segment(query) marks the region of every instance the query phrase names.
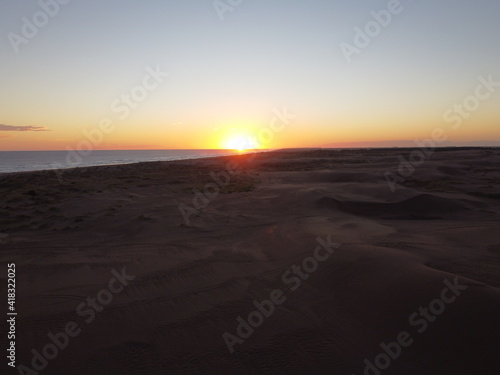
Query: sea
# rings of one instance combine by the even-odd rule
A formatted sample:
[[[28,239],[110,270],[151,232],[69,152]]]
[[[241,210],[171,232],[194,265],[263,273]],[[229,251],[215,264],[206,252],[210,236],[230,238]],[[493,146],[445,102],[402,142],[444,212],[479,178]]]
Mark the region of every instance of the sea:
[[[142,162],[182,160],[232,155],[238,153],[233,150],[198,150],[112,150],[108,151],[102,150],[94,150],[87,155],[80,154],[74,151],[0,151],[0,173],[4,173],[47,170],[95,166],[128,164]]]

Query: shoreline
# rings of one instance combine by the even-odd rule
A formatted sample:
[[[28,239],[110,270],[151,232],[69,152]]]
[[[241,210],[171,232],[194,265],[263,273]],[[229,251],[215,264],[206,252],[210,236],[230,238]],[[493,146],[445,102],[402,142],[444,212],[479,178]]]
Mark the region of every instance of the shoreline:
[[[241,153],[236,152],[233,154],[211,156],[187,158],[168,160],[160,160],[138,161],[127,162],[108,164],[71,167],[33,170],[4,172],[0,172],[0,177],[12,174],[23,173],[41,173],[54,172],[59,170],[66,171],[91,168],[101,168],[130,165],[153,163],[166,163],[190,160],[200,160],[214,158],[227,157],[240,155],[266,153],[281,152],[293,152],[320,151],[336,151],[340,152],[345,151],[347,152],[352,151],[389,151],[393,152],[398,151],[403,152],[417,150],[425,150],[425,148],[417,147],[367,147],[365,148],[288,148],[272,150],[253,151],[249,152]],[[436,147],[433,152],[453,151],[476,150],[493,150],[500,149],[500,146],[445,146],[441,147]],[[0,151],[8,153],[11,152],[68,152],[61,150],[53,151]],[[170,150],[131,150],[134,151],[172,151]],[[129,150],[97,150],[100,151],[131,151]],[[193,151],[200,151],[197,148]],[[189,150],[179,150],[182,151],[191,151]]]
[[[223,155],[205,156],[197,156],[181,158],[169,160],[150,160],[142,161],[120,162],[110,164],[88,165],[77,166],[73,167],[57,168],[48,169],[30,170],[20,171],[0,172],[0,176],[9,174],[22,173],[50,172],[60,170],[64,171],[73,170],[84,168],[98,168],[118,166],[128,165],[132,165],[146,163],[157,163],[172,162],[190,160],[198,160],[239,155],[240,153],[235,152]],[[3,151],[6,152],[27,152],[25,151]],[[44,151],[27,151],[30,152],[46,152]],[[272,152],[270,151],[264,150],[259,152]],[[54,151],[57,152],[66,152],[64,151]],[[249,152],[252,153],[260,153],[258,152]],[[48,152],[55,152],[53,151],[45,151]]]

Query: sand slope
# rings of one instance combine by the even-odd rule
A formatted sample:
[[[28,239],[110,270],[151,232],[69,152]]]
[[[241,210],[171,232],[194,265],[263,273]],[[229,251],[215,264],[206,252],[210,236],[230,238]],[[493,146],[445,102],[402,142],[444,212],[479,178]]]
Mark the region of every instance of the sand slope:
[[[202,160],[79,169],[65,172],[61,184],[53,172],[13,174],[0,178],[0,254],[2,263],[17,263],[17,308],[21,315],[17,327],[18,364],[30,365],[32,348],[40,350],[48,343],[47,332],[61,332],[68,321],[77,322],[82,331],[48,365],[42,374],[363,374],[365,358],[373,362],[382,349],[379,344],[393,342],[402,331],[410,332],[413,341],[381,374],[500,374],[498,358],[500,323],[500,189],[500,150],[491,149],[453,149],[437,151],[393,192],[386,183],[383,172],[398,170],[398,156],[410,150],[343,150],[288,151]],[[224,331],[236,335],[237,317],[247,318],[255,308],[253,301],[267,300],[274,289],[283,289],[286,299],[231,355],[223,339]],[[113,269],[123,269],[136,278],[87,324],[75,308],[107,286]],[[284,272],[314,254],[318,236],[341,244],[295,291],[282,280]],[[239,172],[187,225],[178,207],[181,203],[192,206],[196,191],[203,191],[215,172],[220,179],[229,159],[239,166]],[[440,298],[446,280],[452,283],[458,275],[457,283],[468,286],[421,334],[408,320],[414,312]],[[6,293],[6,282],[2,282],[2,296]],[[6,326],[2,326],[1,337],[6,337]]]

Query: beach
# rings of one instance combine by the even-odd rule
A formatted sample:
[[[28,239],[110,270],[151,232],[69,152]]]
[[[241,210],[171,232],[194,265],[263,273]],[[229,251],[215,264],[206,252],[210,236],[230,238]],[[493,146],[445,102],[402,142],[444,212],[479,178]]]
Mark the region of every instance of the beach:
[[[0,263],[15,264],[15,339],[5,342],[15,341],[15,367],[8,373],[61,375],[110,374],[426,374],[499,374],[500,322],[500,148],[454,148],[419,151],[394,148],[354,150],[289,150],[211,158],[70,169],[59,175],[53,171],[4,174],[0,178]],[[7,296],[7,267],[2,267],[2,296]],[[8,336],[10,326],[2,324],[2,339]]]

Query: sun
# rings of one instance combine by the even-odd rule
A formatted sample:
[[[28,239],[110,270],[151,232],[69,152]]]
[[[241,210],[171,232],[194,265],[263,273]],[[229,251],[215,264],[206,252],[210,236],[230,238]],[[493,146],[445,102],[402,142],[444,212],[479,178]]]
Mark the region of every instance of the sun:
[[[242,152],[246,150],[253,149],[257,148],[257,145],[255,141],[252,137],[242,134],[237,135],[231,135],[224,143],[224,148],[229,149],[236,150]]]

